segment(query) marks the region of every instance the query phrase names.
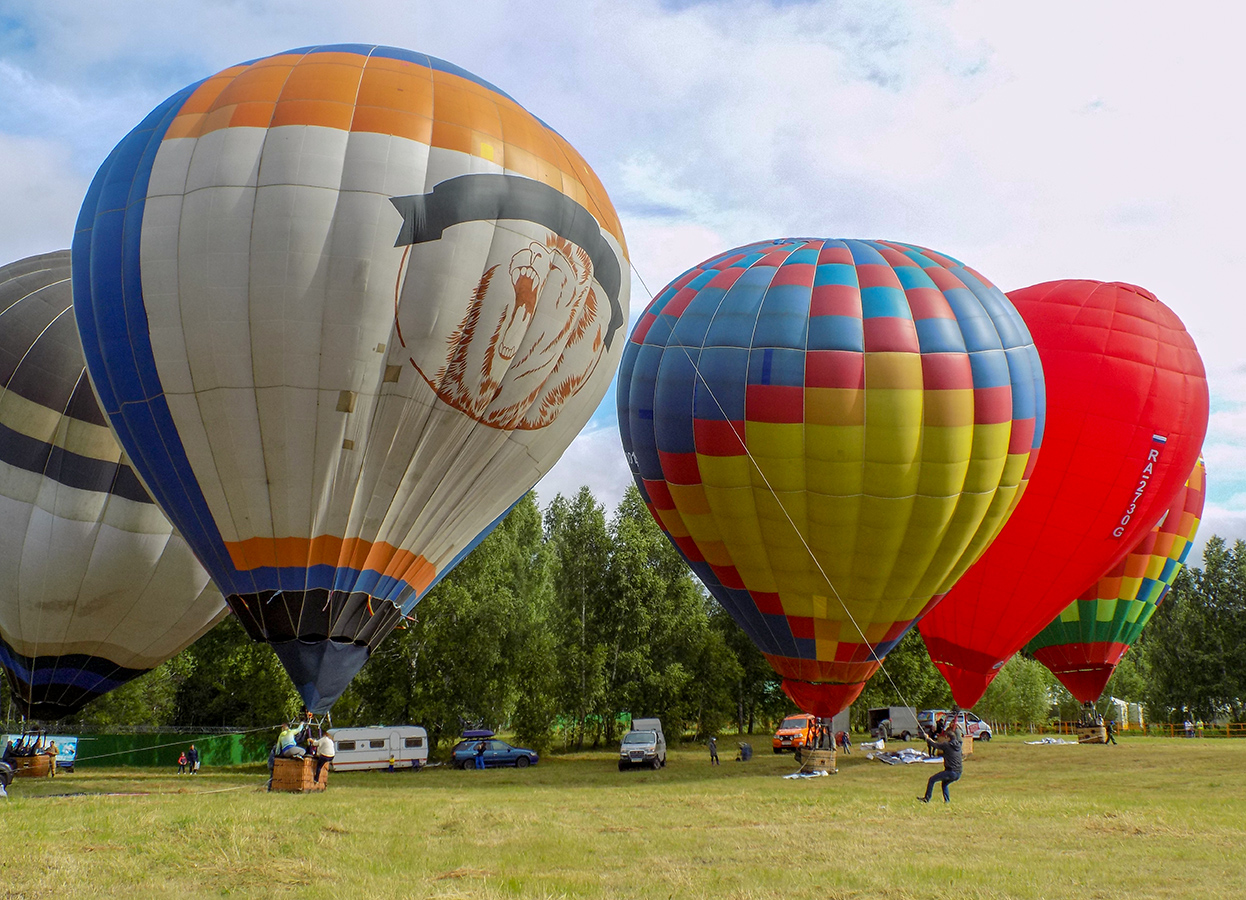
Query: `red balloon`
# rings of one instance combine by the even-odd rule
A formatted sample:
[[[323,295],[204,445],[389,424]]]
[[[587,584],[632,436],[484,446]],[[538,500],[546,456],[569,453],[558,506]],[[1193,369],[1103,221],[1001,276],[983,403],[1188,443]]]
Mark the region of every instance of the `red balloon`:
[[[1040,284],[1007,294],[1030,328],[1043,366],[1047,398],[1043,446],[1026,491],[1000,535],[941,602],[918,624],[932,660],[948,681],[957,704],[966,709],[978,701],[1001,666],[1071,602],[1125,556],[1157,522],[1193,469],[1207,429],[1209,398],[1203,364],[1192,339],[1177,316],[1150,292],[1130,284],[1072,280]]]

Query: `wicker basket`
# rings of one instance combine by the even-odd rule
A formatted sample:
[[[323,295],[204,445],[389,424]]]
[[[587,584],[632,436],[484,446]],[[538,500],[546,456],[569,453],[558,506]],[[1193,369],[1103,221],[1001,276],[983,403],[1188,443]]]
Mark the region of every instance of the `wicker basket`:
[[[44,777],[49,774],[51,757],[45,753],[28,756],[17,756],[11,758],[15,777]]]
[[[274,760],[274,767],[271,787],[272,791],[300,793],[324,791],[327,787],[328,776],[330,767],[327,763],[322,767],[319,780],[315,779],[316,761],[313,757],[305,757],[301,759],[279,757]]]

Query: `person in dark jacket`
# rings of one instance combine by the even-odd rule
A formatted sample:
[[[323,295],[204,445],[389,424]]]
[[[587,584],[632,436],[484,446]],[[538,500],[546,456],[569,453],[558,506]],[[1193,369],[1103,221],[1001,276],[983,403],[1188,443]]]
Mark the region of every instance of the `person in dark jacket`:
[[[917,798],[926,804],[930,801],[935,783],[941,783],[945,803],[950,802],[948,785],[959,780],[962,774],[962,744],[958,729],[949,728],[943,741],[935,741],[927,734],[926,739],[930,752],[939,751],[943,754],[944,770],[931,776],[924,795]]]

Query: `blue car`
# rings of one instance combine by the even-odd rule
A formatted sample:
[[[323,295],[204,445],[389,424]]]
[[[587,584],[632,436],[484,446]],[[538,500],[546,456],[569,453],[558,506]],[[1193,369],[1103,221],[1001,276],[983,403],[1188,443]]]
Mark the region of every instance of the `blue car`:
[[[513,766],[521,769],[539,762],[538,754],[530,749],[514,747],[503,741],[495,739],[471,739],[460,741],[452,750],[452,763],[455,768],[462,769],[475,768],[478,747],[483,743],[483,758],[485,767]]]

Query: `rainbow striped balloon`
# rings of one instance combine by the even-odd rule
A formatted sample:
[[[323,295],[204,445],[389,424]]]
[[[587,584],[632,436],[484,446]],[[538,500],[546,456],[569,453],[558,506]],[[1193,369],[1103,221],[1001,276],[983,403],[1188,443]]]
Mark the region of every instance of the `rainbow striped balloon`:
[[[1026,649],[1048,668],[1075,697],[1084,703],[1096,702],[1119,662],[1163,601],[1190,553],[1205,501],[1205,463],[1200,456],[1193,472],[1159,522],[1119,564],[1065,609],[1028,644]]]

